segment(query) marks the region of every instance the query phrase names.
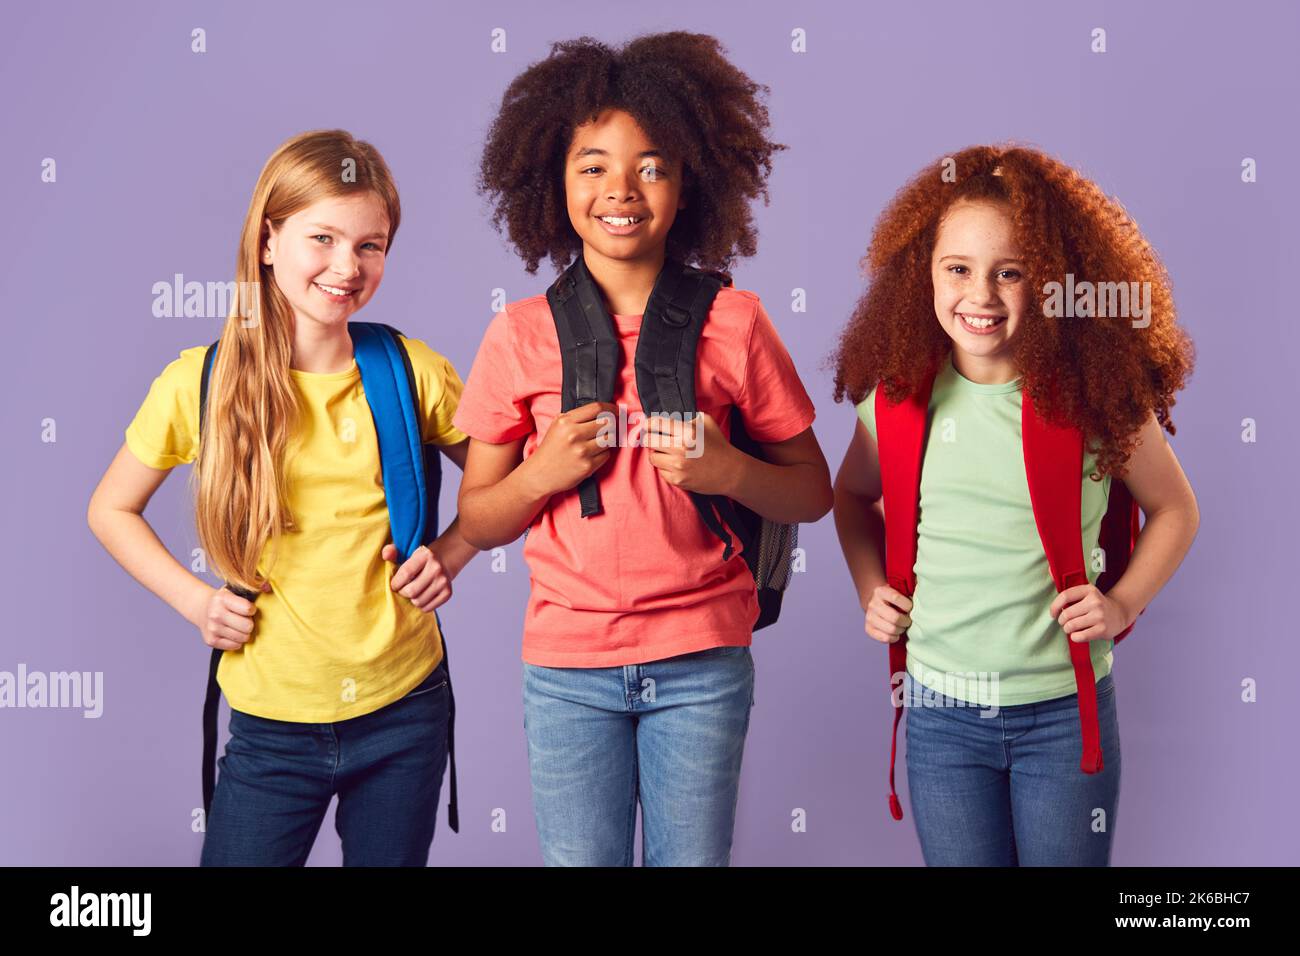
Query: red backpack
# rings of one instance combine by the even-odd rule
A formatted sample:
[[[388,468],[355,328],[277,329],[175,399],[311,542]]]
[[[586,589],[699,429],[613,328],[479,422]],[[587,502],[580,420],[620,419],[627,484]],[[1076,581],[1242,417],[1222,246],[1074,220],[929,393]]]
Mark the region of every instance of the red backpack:
[[[1022,445],[1034,518],[1057,591],[1088,583],[1081,530],[1083,437],[1079,429],[1049,424],[1036,414],[1028,391],[1022,393]],[[887,401],[883,388],[876,388],[875,414],[885,518],[886,576],[889,585],[910,598],[914,592],[920,477],[927,426],[927,414],[935,373],[931,372],[915,395],[897,404]],[[1139,507],[1124,483],[1113,476],[1105,515],[1099,533],[1099,547],[1103,549],[1107,566],[1096,582],[1099,591],[1108,591],[1126,569],[1139,529]],[[1090,642],[1075,642],[1066,637],[1075,674],[1082,735],[1081,771],[1094,774],[1103,768]],[[890,811],[895,820],[904,818],[893,782],[898,726],[903,710],[895,707],[890,765]],[[906,670],[906,634],[889,646],[891,702],[894,678]],[[1131,625],[1112,639],[1117,643],[1133,629]]]

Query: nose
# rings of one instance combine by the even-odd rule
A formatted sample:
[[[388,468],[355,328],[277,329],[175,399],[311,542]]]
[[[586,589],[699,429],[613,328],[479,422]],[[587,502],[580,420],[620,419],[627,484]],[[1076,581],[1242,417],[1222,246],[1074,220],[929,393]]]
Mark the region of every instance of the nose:
[[[356,255],[350,248],[340,244],[331,264],[331,271],[345,281],[350,280],[359,274],[358,259]]]
[[[989,276],[976,283],[972,296],[981,306],[987,306],[996,305],[1000,300],[995,276]]]
[[[619,203],[634,201],[638,196],[635,174],[631,174],[625,170],[617,173],[612,172],[607,176],[606,191],[606,200]]]

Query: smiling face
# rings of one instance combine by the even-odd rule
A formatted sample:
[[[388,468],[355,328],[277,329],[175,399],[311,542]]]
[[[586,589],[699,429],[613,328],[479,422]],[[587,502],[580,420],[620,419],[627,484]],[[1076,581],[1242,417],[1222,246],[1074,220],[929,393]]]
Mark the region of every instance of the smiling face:
[[[610,109],[602,112],[595,121],[576,127],[567,154],[564,177],[567,209],[572,225],[582,239],[588,261],[593,255],[621,261],[662,261],[668,234],[679,209],[684,208],[681,165],[662,154],[628,112]]]
[[[287,217],[278,231],[267,221],[269,233],[262,250],[262,263],[271,265],[276,284],[292,306],[296,320],[329,325],[344,323],[373,296],[383,275],[389,223],[383,204],[374,193],[353,197],[323,199]]]
[[[959,201],[951,206],[939,227],[931,262],[935,315],[953,343],[953,362],[959,373],[976,382],[1009,382],[1017,376],[1010,344],[1030,302],[1024,263],[1018,248],[1009,211],[1004,205],[985,201]]]

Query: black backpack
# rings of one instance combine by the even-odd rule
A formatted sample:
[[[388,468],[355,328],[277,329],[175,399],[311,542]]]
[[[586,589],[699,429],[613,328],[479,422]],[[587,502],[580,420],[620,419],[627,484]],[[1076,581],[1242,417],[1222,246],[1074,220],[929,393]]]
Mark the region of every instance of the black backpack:
[[[635,379],[644,415],[661,413],[691,415],[697,413],[695,388],[696,354],[700,334],[714,299],[723,285],[732,285],[727,274],[702,271],[667,258],[647,302],[635,354]],[[613,402],[619,375],[621,350],[615,328],[596,284],[580,255],[546,292],[561,347],[563,375],[561,412],[595,401]],[[723,543],[723,561],[733,557],[733,532],[744,547],[742,555],[755,581],[761,611],[753,630],[764,628],[778,619],[783,593],[790,581],[792,553],[797,544],[797,525],[772,522],[726,496],[688,492],[706,527]],[[733,406],[730,417],[730,442],[746,453],[763,460],[762,450],[746,431],[739,409]],[[597,474],[590,476],[577,486],[583,518],[602,514]]]

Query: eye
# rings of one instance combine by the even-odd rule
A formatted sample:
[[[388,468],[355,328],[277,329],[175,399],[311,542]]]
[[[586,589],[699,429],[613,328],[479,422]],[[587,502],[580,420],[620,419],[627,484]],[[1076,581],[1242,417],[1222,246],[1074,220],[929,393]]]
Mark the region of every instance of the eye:
[[[957,270],[964,270],[968,267],[959,264],[947,267],[947,271],[951,273]],[[964,275],[966,273],[955,273],[960,275]]]
[[[370,241],[364,244],[372,247],[377,251],[383,251],[382,247],[372,241]]]
[[[1012,269],[1005,270],[1001,270],[998,274],[1001,276],[1010,276],[1013,281],[1020,278],[1021,274],[1018,270]]]
[[[593,170],[598,170],[601,168],[597,166],[589,166],[579,170],[579,174],[584,174]]]
[[[331,237],[326,234],[316,235],[310,238],[317,239],[330,239]]]
[[[657,181],[663,178],[665,174],[663,170],[655,166],[651,165],[642,168],[641,173],[650,181]]]

